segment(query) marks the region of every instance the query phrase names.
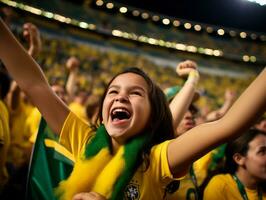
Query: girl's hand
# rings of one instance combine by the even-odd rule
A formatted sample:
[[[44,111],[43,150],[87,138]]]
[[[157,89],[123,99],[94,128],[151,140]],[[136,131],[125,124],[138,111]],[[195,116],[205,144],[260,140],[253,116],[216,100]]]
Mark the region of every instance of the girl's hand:
[[[197,72],[197,64],[193,61],[189,60],[185,60],[187,61],[182,62],[177,65],[176,70],[177,74],[181,77],[185,77],[186,78],[189,74],[190,72],[196,70]]]
[[[95,192],[82,192],[84,193],[79,193],[75,195],[74,196],[72,200],[106,200],[106,198],[99,194]]]

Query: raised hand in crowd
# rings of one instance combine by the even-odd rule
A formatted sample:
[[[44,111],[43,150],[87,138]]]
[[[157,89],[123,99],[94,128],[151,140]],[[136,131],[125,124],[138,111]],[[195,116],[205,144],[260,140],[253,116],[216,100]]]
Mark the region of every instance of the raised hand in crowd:
[[[34,59],[40,53],[42,48],[42,44],[39,30],[38,29],[34,24],[30,23],[25,23],[23,26],[23,36],[26,40],[27,41],[29,46],[28,51],[29,55],[31,55]]]

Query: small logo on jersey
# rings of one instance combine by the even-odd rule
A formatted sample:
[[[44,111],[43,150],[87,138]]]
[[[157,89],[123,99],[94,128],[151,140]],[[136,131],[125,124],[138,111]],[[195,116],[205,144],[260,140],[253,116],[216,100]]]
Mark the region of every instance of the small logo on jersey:
[[[129,184],[129,186],[128,184],[125,190],[125,200],[139,200],[140,196],[139,192],[139,188],[138,185],[133,184]]]

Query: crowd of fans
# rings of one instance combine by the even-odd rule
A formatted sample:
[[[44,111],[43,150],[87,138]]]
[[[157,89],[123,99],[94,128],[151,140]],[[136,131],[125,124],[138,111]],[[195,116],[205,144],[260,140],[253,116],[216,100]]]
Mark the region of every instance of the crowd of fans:
[[[80,118],[90,124],[96,124],[95,116],[98,111],[100,96],[104,94],[104,89],[113,76],[128,67],[137,66],[147,73],[163,90],[169,91],[169,87],[176,86],[182,87],[186,82],[188,75],[183,76],[171,66],[160,66],[143,56],[98,45],[94,46],[84,43],[80,40],[67,39],[61,36],[40,32],[34,24],[27,23],[21,28],[16,27],[17,36],[34,59],[39,63],[54,91],[69,107]],[[18,195],[24,195],[27,175],[31,152],[36,136],[41,116],[38,110],[15,82],[6,76],[5,67],[1,66],[0,92],[1,96],[0,113],[4,113],[6,121],[2,124],[8,124],[8,127],[1,127],[10,137],[5,136],[1,138],[1,149],[0,198],[9,199]],[[224,116],[236,98],[248,85],[254,77],[249,77],[245,79],[222,76],[217,76],[201,73],[196,63],[189,61],[177,63],[177,67],[184,66],[195,69],[201,74],[196,93],[198,97],[193,100],[176,130],[177,138],[193,127],[205,122],[209,122],[217,120]],[[216,181],[219,175],[205,188],[209,180],[223,164],[225,152],[223,145],[204,156],[191,165],[190,172],[186,174],[180,185],[175,187],[176,182],[172,183],[173,192],[170,186],[168,199],[184,199],[193,197],[193,199],[213,199],[211,191],[220,180]],[[265,114],[257,124],[256,131],[251,130],[247,133],[253,135],[242,144],[245,152],[239,152],[237,148],[238,142],[229,144],[230,149],[235,147],[236,151],[226,150],[226,156],[233,160],[234,154],[240,153],[242,157],[247,156],[248,152],[253,150],[251,142],[257,138],[265,141]],[[233,172],[225,172],[235,174],[243,169],[241,163],[237,161]],[[224,175],[231,182],[226,184],[235,184],[232,180]],[[254,195],[250,189],[247,196]],[[261,188],[265,199],[265,188]],[[232,196],[236,193],[232,188]],[[221,198],[225,194],[221,190]],[[264,176],[261,182],[265,183]],[[260,176],[256,173],[255,178]],[[188,192],[192,187],[192,192]],[[235,162],[231,161],[228,165]]]

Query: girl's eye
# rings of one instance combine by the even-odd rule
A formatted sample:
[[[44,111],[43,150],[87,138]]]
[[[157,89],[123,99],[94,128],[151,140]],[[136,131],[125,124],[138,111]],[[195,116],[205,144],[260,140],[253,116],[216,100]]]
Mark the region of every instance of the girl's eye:
[[[112,90],[108,91],[108,94],[115,94],[119,93],[115,90]]]
[[[257,152],[261,155],[265,155],[266,153],[266,148],[263,148],[259,150],[261,151]]]
[[[131,94],[134,95],[142,96],[141,92],[137,91],[132,91]]]

